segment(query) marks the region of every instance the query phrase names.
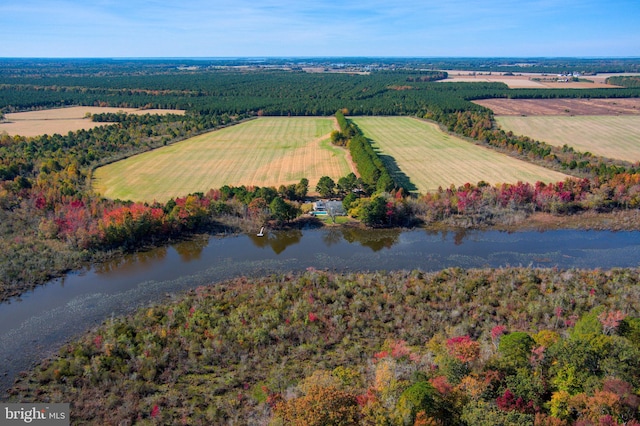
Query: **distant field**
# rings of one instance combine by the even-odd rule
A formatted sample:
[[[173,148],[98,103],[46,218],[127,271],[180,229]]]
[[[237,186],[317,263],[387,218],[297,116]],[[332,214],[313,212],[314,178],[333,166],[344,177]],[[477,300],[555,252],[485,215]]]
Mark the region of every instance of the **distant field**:
[[[468,182],[475,184],[482,180],[491,184],[540,181],[547,182],[563,181],[568,176],[506,156],[444,133],[435,124],[406,117],[359,117],[353,119],[367,137],[373,140],[374,144],[382,153],[393,157],[399,168],[410,180],[419,192],[435,191],[440,185],[444,188],[449,187],[452,183],[458,186]]]
[[[640,115],[640,98],[590,99],[511,99],[497,98],[473,101],[476,103],[492,110],[495,115],[523,116],[556,115],[572,116],[577,115]]]
[[[335,180],[355,170],[349,161],[346,150],[330,144],[330,132],[337,127],[333,118],[313,117],[270,117],[261,118],[198,136],[176,144],[139,155],[97,169],[94,174],[94,189],[108,198],[130,199],[136,201],[165,201],[172,197],[185,195],[195,192],[203,192],[226,185],[265,186],[298,183],[303,176],[309,179],[312,191],[321,176],[327,175]]]
[[[621,115],[618,116],[496,116],[497,123],[505,130],[509,130],[516,134],[523,135],[557,146],[568,145],[581,152],[588,152],[605,157],[635,162],[640,160],[640,115]]]
[[[546,75],[534,73],[516,73],[513,75],[503,75],[506,73],[494,72],[490,73],[488,72],[458,71],[455,70],[451,71],[447,71],[449,77],[441,82],[499,82],[504,83],[511,88],[561,88],[572,89],[583,88],[587,89],[592,88],[614,88],[618,86],[606,84],[604,81],[606,77],[600,76],[587,76],[583,78],[590,81],[555,81],[565,79],[556,75]]]
[[[6,131],[9,135],[34,136],[47,134],[51,135],[56,133],[61,134],[66,134],[70,131],[74,131],[101,126],[106,123],[94,122],[84,116],[88,113],[92,114],[107,113],[116,113],[120,111],[132,114],[184,114],[184,110],[166,110],[152,109],[142,110],[134,108],[99,107],[87,107],[81,106],[77,107],[60,108],[44,110],[15,113],[9,113],[5,115],[5,122],[0,122],[0,133]]]

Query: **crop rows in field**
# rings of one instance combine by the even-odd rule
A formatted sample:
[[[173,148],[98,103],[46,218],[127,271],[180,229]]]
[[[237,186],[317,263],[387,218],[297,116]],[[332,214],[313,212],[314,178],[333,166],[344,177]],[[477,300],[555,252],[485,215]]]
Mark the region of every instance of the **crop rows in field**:
[[[493,98],[472,101],[492,110],[496,116],[569,116],[585,115],[590,116],[613,115],[640,115],[640,98],[584,98],[580,99],[572,98],[548,99],[524,99]]]
[[[524,135],[557,146],[568,145],[576,150],[610,158],[635,162],[640,161],[640,115],[624,115],[616,116],[497,116],[496,121],[505,131],[511,131],[515,134]]]
[[[522,161],[473,144],[464,140],[442,132],[436,124],[407,117],[358,117],[353,120],[382,154],[392,157],[402,173],[409,177],[410,181],[418,192],[427,192],[436,190],[440,187],[446,188],[453,184],[457,186],[482,181],[492,184],[500,183],[533,182],[539,181],[548,182],[564,181],[567,175]]]
[[[314,189],[320,177],[327,175],[336,180],[354,170],[349,160],[345,149],[332,146],[330,142],[330,132],[335,129],[335,119],[319,117],[271,117],[261,118],[198,136],[176,144],[139,155],[97,169],[94,174],[94,189],[106,197],[144,201],[161,201],[195,192],[203,192],[226,185],[235,186],[277,186],[297,183],[303,178],[309,179],[310,189]]]

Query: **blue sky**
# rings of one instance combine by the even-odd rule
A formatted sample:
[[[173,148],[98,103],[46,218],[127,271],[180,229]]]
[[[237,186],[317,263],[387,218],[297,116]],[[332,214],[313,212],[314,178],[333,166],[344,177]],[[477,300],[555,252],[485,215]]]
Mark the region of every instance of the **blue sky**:
[[[0,57],[227,57],[250,56],[457,56],[474,57],[503,56],[640,57],[640,0],[484,0],[364,0],[360,1],[342,0],[172,0],[0,0]]]

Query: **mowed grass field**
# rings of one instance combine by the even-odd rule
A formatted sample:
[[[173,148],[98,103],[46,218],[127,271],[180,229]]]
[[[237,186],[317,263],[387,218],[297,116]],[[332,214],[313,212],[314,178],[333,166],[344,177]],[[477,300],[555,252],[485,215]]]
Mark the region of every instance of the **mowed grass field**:
[[[126,159],[97,169],[94,173],[93,189],[108,198],[138,201],[165,201],[172,197],[183,196],[195,192],[203,192],[226,185],[235,186],[277,186],[298,183],[303,177],[309,179],[309,187],[312,192],[321,176],[329,176],[335,180],[355,170],[348,158],[348,151],[330,144],[330,133],[337,128],[334,118],[320,117],[267,117],[253,120],[198,136],[178,143]]]
[[[600,116],[498,116],[494,117],[502,129],[521,135],[525,135],[534,139],[558,146],[568,145],[576,150],[610,158],[624,160],[633,162],[640,161],[640,115],[624,115],[618,116],[604,115]]]
[[[475,184],[482,180],[490,184],[543,181],[547,183],[565,180],[569,176],[519,160],[473,144],[442,132],[436,124],[407,117],[358,117],[352,119],[381,152],[381,154],[393,157],[399,169],[407,176],[418,192],[424,193],[437,190],[439,186],[446,188],[453,184],[457,186],[467,183]]]

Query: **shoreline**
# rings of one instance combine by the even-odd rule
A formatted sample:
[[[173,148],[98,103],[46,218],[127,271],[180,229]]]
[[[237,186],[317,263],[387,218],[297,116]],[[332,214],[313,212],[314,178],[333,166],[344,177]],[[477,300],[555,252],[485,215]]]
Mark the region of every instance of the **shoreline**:
[[[454,231],[467,230],[516,232],[521,231],[537,231],[541,232],[565,229],[569,230],[620,231],[640,231],[640,209],[599,213],[590,211],[568,215],[555,215],[548,213],[536,212],[514,223],[508,224],[500,224],[464,226],[457,226],[453,224],[440,222],[429,224],[420,224],[414,227],[402,228],[395,228],[400,230],[421,229],[437,231]],[[0,291],[0,304],[20,300],[21,295],[53,280],[65,277],[69,274],[89,269],[94,265],[123,256],[126,252],[116,250],[111,252],[100,252],[91,260],[64,271],[52,271],[48,280],[40,283],[29,283]],[[333,223],[303,216],[295,221],[273,229],[277,230],[333,228],[394,229],[394,228],[368,228],[358,221],[350,218],[344,223]],[[198,232],[178,238],[168,240],[158,244],[145,244],[133,252],[143,252],[153,248],[167,246],[177,241],[194,239],[204,235],[226,237],[224,236],[242,234],[246,230],[239,228],[232,232],[222,232],[212,229],[207,232]]]

